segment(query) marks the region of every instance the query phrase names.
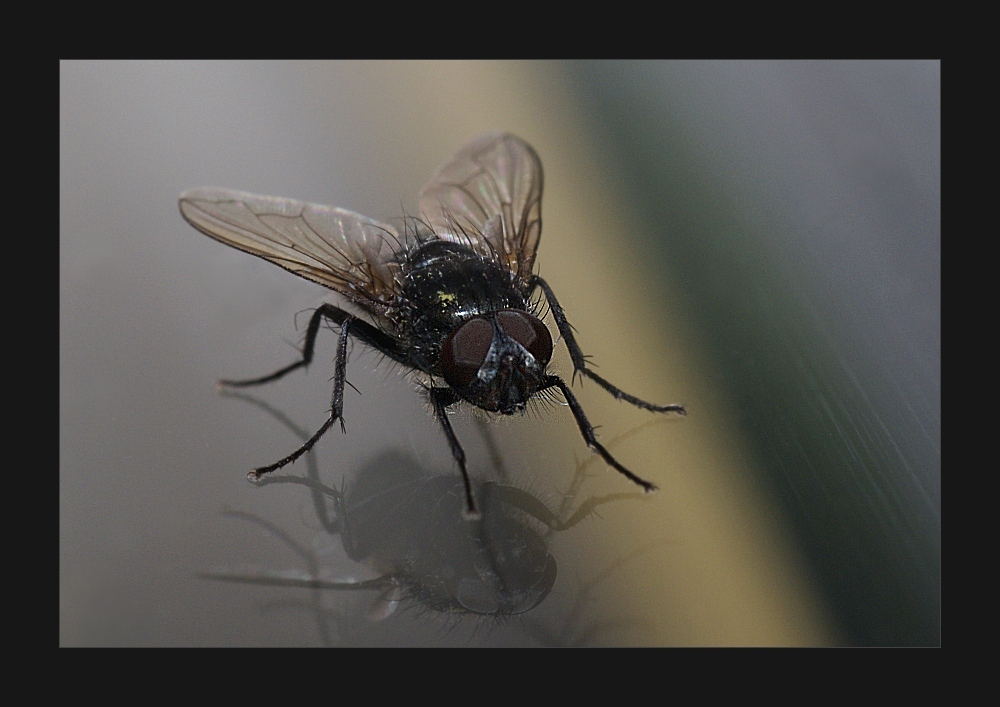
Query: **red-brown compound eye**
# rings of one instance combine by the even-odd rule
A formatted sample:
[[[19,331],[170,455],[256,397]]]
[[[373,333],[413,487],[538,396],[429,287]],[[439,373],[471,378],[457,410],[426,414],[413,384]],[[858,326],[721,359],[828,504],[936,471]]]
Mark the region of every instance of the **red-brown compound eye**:
[[[497,313],[497,320],[508,336],[523,346],[536,360],[542,366],[546,366],[552,356],[552,338],[546,326],[537,318],[526,312],[515,310],[505,310]]]
[[[463,388],[471,383],[475,378],[486,357],[493,339],[493,325],[483,318],[475,318],[466,322],[453,331],[446,340],[440,355],[441,370],[446,380],[451,387]]]

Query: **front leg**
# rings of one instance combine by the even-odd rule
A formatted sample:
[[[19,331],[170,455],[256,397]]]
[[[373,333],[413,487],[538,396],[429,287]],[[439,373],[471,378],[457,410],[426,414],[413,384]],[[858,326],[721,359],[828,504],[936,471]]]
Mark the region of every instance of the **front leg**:
[[[442,427],[448,440],[452,453],[460,468],[463,478],[466,494],[466,510],[462,516],[467,520],[477,520],[480,516],[476,508],[469,477],[466,467],[466,458],[463,449],[454,433],[447,416],[447,408],[459,401],[459,397],[449,388],[430,388],[429,392],[436,416]]]
[[[647,402],[626,393],[610,383],[589,369],[582,351],[576,342],[571,326],[568,321],[563,310],[550,287],[540,276],[534,275],[529,284],[529,295],[537,285],[542,288],[558,328],[570,354],[574,367],[573,379],[579,373],[592,379],[617,399],[626,401],[640,408],[656,412],[676,412],[682,415],[686,415],[686,411],[683,405],[676,404],[658,405]],[[621,469],[627,476],[631,473]]]
[[[562,393],[574,416],[580,430],[588,446],[597,453],[609,464],[632,481],[643,488],[646,493],[657,491],[657,486],[641,478],[623,466],[608,452],[606,448],[597,441],[593,427],[587,419],[582,408],[564,380],[557,376],[547,376],[540,390],[544,390],[551,387],[558,387]]]

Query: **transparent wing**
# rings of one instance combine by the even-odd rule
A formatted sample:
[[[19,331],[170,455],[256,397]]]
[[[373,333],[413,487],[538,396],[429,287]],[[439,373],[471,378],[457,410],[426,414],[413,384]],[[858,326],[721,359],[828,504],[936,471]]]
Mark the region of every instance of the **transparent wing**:
[[[189,190],[180,195],[179,204],[182,215],[192,226],[209,236],[226,244],[269,261],[300,276],[335,290],[362,304],[368,302],[389,303],[399,291],[399,269],[395,255],[402,247],[397,232],[393,227],[344,209],[220,188],[206,187]]]
[[[439,237],[469,245],[484,255],[498,257],[509,270],[525,281],[530,277],[541,231],[541,202],[543,186],[543,173],[540,160],[533,148],[521,139],[509,133],[493,132],[479,136],[467,144],[440,169],[420,193],[420,213]]]

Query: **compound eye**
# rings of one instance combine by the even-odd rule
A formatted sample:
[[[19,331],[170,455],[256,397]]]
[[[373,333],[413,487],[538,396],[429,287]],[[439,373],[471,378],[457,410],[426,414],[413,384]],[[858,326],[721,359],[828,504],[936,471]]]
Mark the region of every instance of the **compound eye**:
[[[526,349],[536,360],[540,365],[545,366],[549,362],[552,352],[552,339],[547,327],[537,318],[526,312],[515,310],[505,310],[497,313],[497,320],[508,336]]]
[[[462,389],[473,381],[484,362],[491,345],[493,337],[493,325],[483,318],[474,318],[464,323],[452,332],[446,340],[440,355],[440,362],[443,375],[450,386]]]

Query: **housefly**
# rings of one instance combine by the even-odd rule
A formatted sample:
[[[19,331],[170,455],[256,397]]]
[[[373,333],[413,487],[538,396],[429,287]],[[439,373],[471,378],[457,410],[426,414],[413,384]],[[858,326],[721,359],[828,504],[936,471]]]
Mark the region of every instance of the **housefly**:
[[[487,412],[508,415],[523,412],[529,400],[557,388],[568,405],[588,446],[610,465],[649,493],[657,488],[624,467],[597,440],[593,428],[567,382],[547,370],[554,342],[531,297],[540,289],[573,362],[574,373],[588,377],[617,398],[649,411],[686,413],[681,404],[656,405],[627,394],[590,370],[560,304],[546,281],[532,272],[541,232],[542,165],[535,149],[511,133],[493,132],[475,138],[444,164],[419,194],[420,218],[400,236],[395,227],[344,209],[214,187],[192,189],[181,194],[179,204],[182,217],[206,235],[336,291],[367,314],[370,322],[332,304],[322,304],[309,319],[301,359],[264,377],[240,381],[222,380],[220,385],[232,388],[267,384],[311,362],[319,327],[325,319],[339,328],[331,411],[322,427],[292,454],[249,473],[251,481],[291,463],[310,450],[323,434],[342,417],[349,338],[353,337],[411,371],[422,373],[433,412],[445,434],[464,481],[466,518],[478,517],[462,447],[449,422],[448,409],[466,401]]]

